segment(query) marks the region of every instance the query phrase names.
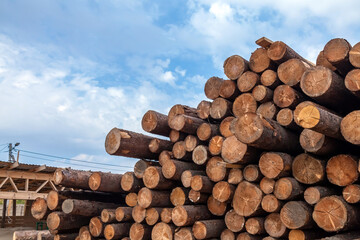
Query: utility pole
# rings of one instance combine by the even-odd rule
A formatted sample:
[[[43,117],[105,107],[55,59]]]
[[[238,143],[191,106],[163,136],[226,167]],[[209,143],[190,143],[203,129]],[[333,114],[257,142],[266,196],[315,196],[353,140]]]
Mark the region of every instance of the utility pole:
[[[16,142],[13,148],[12,142],[11,144],[10,142],[8,146],[9,150],[9,162],[15,163],[13,162],[15,162],[15,158],[13,154],[13,151],[17,150],[15,148],[21,144],[17,142],[17,144]]]

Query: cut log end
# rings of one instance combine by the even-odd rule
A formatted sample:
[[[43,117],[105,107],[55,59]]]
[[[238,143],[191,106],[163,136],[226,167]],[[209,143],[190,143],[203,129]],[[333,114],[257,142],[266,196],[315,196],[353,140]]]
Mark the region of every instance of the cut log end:
[[[287,46],[284,42],[280,41],[275,41],[277,42],[272,43],[270,47],[267,52],[267,54],[271,60],[276,61],[277,61],[281,60],[284,56],[286,52],[287,48]]]
[[[344,188],[342,193],[343,197],[344,198],[346,202],[354,204],[359,202],[360,200],[360,185],[356,184],[351,184],[353,185],[349,185]]]
[[[121,139],[123,134],[120,129],[116,128],[114,128],[107,134],[105,142],[105,149],[108,154],[113,155],[119,150],[121,142]],[[124,137],[126,137],[125,135]]]
[[[233,121],[231,127],[232,131],[236,134],[236,136],[241,142],[246,143],[250,143],[254,142],[260,138],[262,134],[264,128],[261,119],[257,114],[251,113],[246,113],[244,114]]]
[[[89,226],[89,231],[93,237],[98,237],[102,234],[104,229],[103,228],[103,224],[100,218],[98,217],[94,217],[90,219]]]
[[[331,158],[327,163],[326,170],[327,177],[330,182],[338,186],[346,186],[351,184],[358,180],[359,173],[357,168],[358,164],[357,161],[352,156],[343,154],[341,154]]]
[[[312,69],[308,69],[303,75],[300,84],[302,91],[307,95],[311,97],[317,97],[322,95],[330,88],[332,80],[332,74],[331,70],[325,67],[320,66],[316,66],[318,67]]]
[[[154,240],[172,240],[174,235],[175,227],[172,225],[160,222],[161,223],[157,223],[153,228],[151,235],[151,239]]]
[[[33,203],[32,202],[31,209],[31,214],[35,219],[40,220],[44,218],[48,212],[48,208],[46,200],[44,198],[38,197],[38,199],[37,197]]]
[[[261,209],[261,206],[260,206],[263,195],[262,190],[261,192],[260,188],[253,184],[245,181],[243,181],[238,185],[234,194],[233,201],[233,205],[234,209],[239,215],[246,216],[250,216],[252,215]]]
[[[329,62],[332,63],[338,63],[349,57],[349,53],[351,49],[351,45],[344,39],[338,38],[336,38],[331,40],[325,45],[324,50],[324,55]]]
[[[247,66],[248,64],[246,60],[240,56],[236,55],[233,55],[226,59],[223,66],[224,68],[224,72],[227,77],[232,80],[236,80],[237,79],[242,75],[245,70],[247,70]]]
[[[232,111],[234,115],[234,116],[238,117],[245,113],[252,112],[250,113],[255,113],[257,108],[257,103],[255,99],[252,95],[251,93],[244,93],[237,97],[234,102],[232,107]]]
[[[204,90],[206,97],[210,99],[214,99],[218,97],[219,97],[219,90],[221,85],[224,80],[220,78],[216,77],[212,77],[208,79],[205,85]]]
[[[98,190],[101,184],[101,174],[97,172],[96,172],[92,174],[91,175],[89,178],[89,185],[90,189],[94,191]]]
[[[356,145],[360,145],[360,110],[358,110],[352,112],[345,116],[341,122],[341,133],[345,140],[351,143]]]
[[[242,92],[248,92],[252,90],[258,83],[260,79],[259,75],[251,71],[247,71],[241,75],[237,81],[237,86],[241,93]]]

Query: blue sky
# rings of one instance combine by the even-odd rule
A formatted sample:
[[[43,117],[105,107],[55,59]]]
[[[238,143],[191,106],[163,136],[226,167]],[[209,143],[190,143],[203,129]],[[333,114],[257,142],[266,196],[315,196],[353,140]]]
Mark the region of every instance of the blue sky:
[[[60,1],[35,0],[31,1],[1,0],[0,7],[0,143],[21,142],[20,149],[94,162],[117,164],[128,168],[110,167],[99,169],[91,164],[76,166],[74,161],[57,159],[53,162],[22,156],[20,162],[108,171],[121,172],[130,170],[136,160],[107,156],[104,150],[104,139],[109,130],[115,126],[135,131],[142,131],[140,122],[144,113],[150,109],[166,113],[173,104],[180,103],[196,107],[197,103],[205,98],[203,88],[206,79],[212,76],[224,77],[221,64],[229,55],[238,54],[248,59],[256,47],[254,41],[263,36],[276,40],[283,40],[309,60],[315,61],[317,55],[330,38],[342,37],[354,44],[360,41],[360,2],[355,0],[343,1],[294,1],[279,0],[227,1],[194,0],[184,1],[102,1],[98,0]],[[7,152],[0,152],[0,160],[7,160]]]

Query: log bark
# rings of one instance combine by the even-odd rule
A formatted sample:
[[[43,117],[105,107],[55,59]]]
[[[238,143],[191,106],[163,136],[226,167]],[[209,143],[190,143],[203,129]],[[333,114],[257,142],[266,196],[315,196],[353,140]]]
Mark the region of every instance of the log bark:
[[[243,170],[243,176],[246,181],[251,182],[260,182],[260,181],[263,177],[262,173],[261,173],[259,168],[258,165],[252,164],[248,164]]]
[[[243,175],[242,170],[237,168],[232,168],[234,169],[230,169],[228,177],[228,180],[227,181],[231,184],[237,185],[238,184],[243,180]]]
[[[255,99],[252,95],[251,93],[243,93],[235,99],[235,100],[232,107],[232,112],[234,116],[238,117],[245,113],[252,112],[250,113],[255,113],[257,108],[257,103]]]
[[[207,203],[207,202],[209,195],[207,193],[203,193],[196,191],[195,191],[191,189],[189,192],[188,197],[190,201],[194,204],[202,204]]]
[[[323,231],[318,230],[314,231],[313,229],[309,230],[304,230],[294,229],[289,232],[288,240],[305,240],[322,239],[329,234]]]
[[[347,186],[343,189],[342,195],[345,201],[349,203],[354,204],[360,202],[360,185],[356,184],[352,184]]]
[[[225,215],[226,211],[228,210],[228,206],[227,203],[216,200],[213,196],[209,196],[207,202],[207,207],[211,214],[217,216],[221,216]]]
[[[157,159],[158,155],[151,152],[148,148],[150,141],[154,138],[142,134],[117,128],[113,128],[106,137],[105,144],[105,149],[108,154],[112,155],[128,157],[133,158]]]
[[[186,162],[174,160],[167,160],[163,165],[161,169],[162,171],[163,176],[167,179],[179,181],[181,180],[182,173],[187,170],[201,170],[202,168],[202,166],[197,165],[193,163]]]
[[[151,233],[152,229],[151,227],[144,224],[134,223],[133,223],[130,228],[129,233],[130,239],[133,240],[150,240],[151,238]]]
[[[257,160],[259,156],[260,152],[256,149],[245,144],[241,141],[240,142],[236,136],[230,136],[225,139],[222,146],[221,155],[221,156],[225,162],[230,163],[234,163],[245,164],[253,162]]]
[[[168,125],[168,116],[158,112],[152,110],[148,110],[144,115],[141,122],[143,130],[147,132],[167,137],[169,136],[171,130],[169,126]]]
[[[50,213],[50,209],[48,209],[46,200],[44,198],[38,197],[38,199],[37,197],[33,203],[32,202],[31,209],[31,214],[36,220],[40,220],[48,218],[47,217]]]
[[[293,130],[297,132],[301,130],[302,130],[295,122],[293,112],[291,109],[287,108],[283,108],[277,113],[276,120],[281,126]]]
[[[89,222],[89,217],[80,216],[76,215],[71,215],[61,212],[53,212],[48,215],[47,220],[47,225],[49,229],[53,231],[58,230],[67,230],[79,228],[82,226],[87,225]]]
[[[267,52],[267,54],[270,59],[278,64],[280,64],[290,59],[296,58],[301,60],[305,62],[309,65],[313,66],[314,64],[304,58],[283,42],[281,41],[277,41],[273,43],[272,43]]]
[[[162,167],[157,167],[151,166],[146,169],[144,173],[143,180],[145,186],[150,189],[154,189],[161,190],[168,189],[174,186],[175,184],[174,182],[169,180],[165,178],[162,172]]]
[[[273,193],[275,185],[275,180],[267,177],[263,177],[260,182],[260,188],[264,193],[265,194],[269,194]]]
[[[162,151],[167,150],[172,150],[172,148],[174,144],[170,141],[162,139],[154,138],[154,139],[150,141],[149,146],[148,146],[150,151],[153,153],[160,154]]]
[[[334,235],[334,236],[327,237],[320,239],[323,240],[352,240],[356,239],[356,240],[360,238],[360,232],[359,232],[355,230],[356,231],[344,233]]]
[[[210,180],[214,182],[218,182],[224,180],[227,176],[229,172],[226,166],[226,163],[219,157],[213,157],[207,162],[206,167],[206,174],[209,178]]]
[[[292,87],[297,88],[299,87],[300,81],[302,76],[305,71],[311,68],[311,66],[305,62],[299,59],[293,58],[292,58],[280,64],[277,70],[278,75],[280,80],[285,84]]]
[[[151,190],[147,188],[143,188],[139,191],[138,196],[138,203],[141,207],[145,208],[152,207],[164,207],[171,206],[170,195],[170,193],[166,191],[159,191]]]
[[[232,102],[223,98],[219,97],[220,98],[216,98],[211,104],[210,111],[210,115],[213,119],[217,120],[221,120],[227,117],[232,115],[231,111],[232,109]]]
[[[212,102],[204,100],[200,102],[197,107],[197,117],[201,119],[205,119],[204,120],[208,119],[210,115],[210,111],[211,103]]]
[[[220,91],[220,87],[224,79],[216,77],[210,77],[205,84],[204,91],[205,94],[207,98],[214,100],[215,99],[218,97],[219,97]]]
[[[309,229],[314,227],[314,223],[312,218],[312,214],[313,210],[306,202],[302,201],[291,201],[286,203],[283,207],[280,212],[280,218],[282,222],[287,228],[292,229]]]
[[[88,181],[90,176],[93,172],[76,170],[62,169],[57,169],[54,174],[54,182],[56,185],[60,185],[66,187],[76,188],[83,189],[90,189],[88,185]]]
[[[156,223],[160,221],[160,215],[162,208],[150,208],[146,209],[146,215],[145,219],[146,223],[148,226],[152,226],[156,224]]]
[[[238,79],[244,72],[248,70],[249,66],[249,62],[240,56],[238,55],[233,55],[228,58],[225,61],[223,65],[225,75],[226,75],[229,79],[234,80]]]
[[[185,105],[177,104],[176,104],[169,110],[168,117],[168,124],[170,127],[170,123],[175,116],[180,115],[184,115],[192,117],[197,118],[197,111],[196,109]],[[217,91],[219,90],[214,89]]]
[[[264,196],[261,202],[262,209],[267,212],[270,213],[275,213],[280,212],[281,209],[283,205],[283,202],[279,200],[273,194],[269,194]]]
[[[197,129],[201,124],[205,122],[205,121],[196,117],[193,117],[181,114],[182,115],[177,115],[173,117],[171,121],[169,123],[170,128],[171,128],[177,131],[183,132],[189,134],[196,134]],[[211,113],[211,108],[210,111]]]
[[[360,70],[358,69],[353,69],[347,74],[344,81],[345,85],[346,88],[359,98],[360,96]]]
[[[186,188],[177,187],[173,189],[172,190],[170,196],[170,200],[173,206],[177,206],[188,205],[192,203],[188,197],[190,189]]]
[[[192,152],[195,148],[195,147],[199,145],[203,145],[204,143],[199,140],[199,138],[193,135],[189,135],[185,138],[184,142],[185,146],[185,150],[188,152]]]
[[[200,125],[197,130],[197,137],[202,141],[207,141],[211,139],[212,137],[220,134],[219,127],[218,125],[208,123],[204,123]]]
[[[104,234],[106,239],[109,240],[113,239],[117,239],[128,236],[132,223],[119,223],[115,224],[107,224],[104,230]]]
[[[91,190],[96,191],[106,192],[119,193],[124,193],[124,189],[123,191],[120,184],[121,182],[122,174],[117,174],[98,172],[94,172],[89,178],[89,186]]]
[[[213,198],[221,202],[229,202],[233,197],[234,192],[235,190],[235,186],[232,185],[227,182],[223,181],[219,181],[221,182],[216,183],[213,188],[212,193]]]
[[[132,207],[136,206],[137,204],[137,193],[135,193],[131,192],[133,193],[128,193],[125,198],[125,202],[127,206]]]
[[[284,178],[280,178],[275,184],[274,195],[280,200],[291,200],[295,199],[299,197],[303,194],[304,190],[304,187],[294,178],[290,177],[286,177]]]
[[[103,237],[104,235],[104,230],[105,226],[100,218],[101,217],[94,217],[90,219],[88,230],[90,232],[91,236],[96,237]],[[117,221],[112,221],[115,222]]]
[[[345,39],[336,38],[331,40],[325,45],[324,50],[324,55],[327,60],[338,69],[336,70],[339,71],[344,77],[353,67],[350,62],[349,57],[349,53],[352,48],[351,44]]]
[[[359,115],[360,117],[360,110],[358,110],[352,112],[345,116],[341,122],[341,133],[345,140],[355,145],[360,146],[360,135],[359,131],[360,121]]]
[[[210,139],[208,148],[210,153],[214,156],[221,154],[222,144],[223,146],[224,137],[223,137],[219,135],[215,136]]]
[[[172,153],[174,158],[176,159],[180,159],[186,161],[191,161],[192,159],[192,155],[191,153],[186,151],[185,142],[183,141],[177,141],[173,146]],[[195,150],[194,148],[193,152]]]
[[[79,235],[76,233],[69,233],[67,234],[57,234],[54,236],[54,240],[71,240],[75,238],[75,237]]]
[[[100,215],[102,210],[106,208],[115,208],[119,205],[118,204],[110,203],[106,203],[93,201],[83,200],[72,199],[68,199],[63,202],[62,207],[62,211],[67,214],[78,215],[90,217],[98,215]]]
[[[215,219],[211,220],[204,220],[195,222],[192,229],[194,237],[197,239],[204,239],[215,238],[219,239],[221,232],[225,229],[225,225],[224,220],[220,219]]]
[[[260,116],[264,118],[271,119],[275,119],[277,114],[279,110],[275,104],[271,101],[269,102],[263,103],[257,107],[256,113]]]
[[[325,180],[325,175],[326,167],[325,169],[326,162],[320,159],[314,157],[305,153],[304,153],[295,157],[293,162],[292,165],[292,173],[294,178],[301,183],[308,184],[316,184],[321,182]]]
[[[193,240],[195,239],[192,232],[192,227],[183,227],[176,231],[174,236],[174,240]]]
[[[122,222],[131,221],[133,219],[132,216],[132,207],[118,207],[117,209],[116,207],[115,215],[116,219],[118,222]]]
[[[252,53],[250,57],[249,66],[251,70],[257,73],[261,73],[266,70],[269,69],[273,70],[276,69],[276,64],[268,57],[267,50],[263,48],[258,48]]]
[[[265,70],[261,75],[260,80],[261,84],[273,90],[282,83],[278,77],[277,72],[270,69],[267,70]]]
[[[181,180],[182,184],[185,188],[189,188],[191,185],[191,178],[196,175],[205,175],[207,174],[203,171],[199,170],[187,170],[183,172],[181,176]]]
[[[225,223],[227,228],[233,232],[235,232],[235,233],[243,231],[245,228],[245,218],[242,216],[236,213],[237,212],[233,209],[232,209],[226,213],[225,218]]]
[[[326,67],[335,72],[337,70],[335,66],[334,66],[328,61],[324,55],[324,51],[322,49],[318,55],[316,62],[316,66],[321,66]]]
[[[357,167],[357,159],[350,155],[341,154],[333,157],[328,161],[326,167],[326,171],[327,177],[330,182],[330,183],[334,184],[338,186],[346,186],[351,184],[358,180],[359,174]]]
[[[44,231],[30,230],[22,230],[20,231],[14,231],[12,239],[15,240],[34,240],[38,239],[38,235]]]
[[[304,199],[307,203],[311,205],[315,205],[317,203],[324,197],[333,195],[337,192],[332,188],[321,186],[314,186],[312,187],[308,187],[304,192]]]
[[[291,173],[291,167],[293,160],[292,156],[286,153],[276,152],[267,152],[262,154],[259,160],[259,167],[262,174],[266,177],[272,179],[289,176]]]
[[[219,96],[225,99],[232,101],[238,96],[241,94],[237,86],[236,81],[228,80],[224,80],[226,81],[223,81],[220,87],[220,91]]]
[[[274,91],[273,100],[276,105],[281,108],[286,108],[295,109],[296,106],[300,103],[308,99],[307,97],[300,92],[295,90],[295,89],[287,85],[279,85]]]
[[[162,240],[164,239],[173,240],[173,238],[175,231],[175,226],[172,224],[168,224],[161,222],[155,225],[152,230],[151,237],[152,240]]]
[[[237,214],[247,217],[249,216],[253,216],[262,212],[261,205],[261,201],[263,196],[262,192],[258,186],[252,183],[246,182],[248,181],[244,181],[240,183],[239,184],[235,191],[232,205]]]
[[[266,238],[262,238],[262,236],[260,236],[252,235],[246,232],[244,232],[240,233],[237,237],[236,240],[259,240],[263,239],[266,240]]]
[[[157,162],[153,161],[149,161],[142,159],[138,161],[137,161],[134,166],[134,174],[138,179],[142,179],[143,177],[143,175],[147,167],[152,166],[157,166],[160,164]]]
[[[230,116],[226,118],[221,121],[220,126],[220,132],[222,136],[226,138],[227,137],[229,137],[233,135],[233,134],[230,130],[230,126],[231,122],[235,119],[234,118],[233,116]]]
[[[212,193],[212,191],[214,184],[207,176],[197,175],[195,176],[193,176],[191,180],[191,189],[194,189],[192,190],[204,193]]]
[[[272,101],[273,97],[273,90],[263,85],[258,85],[254,87],[252,91],[252,95],[257,102],[263,103],[267,102]]]
[[[245,223],[245,228],[248,233],[252,235],[258,235],[263,234],[266,232],[264,227],[264,223],[265,219],[261,217],[254,217],[252,218],[248,218]]]
[[[186,138],[187,134],[182,132],[177,131],[173,129],[170,132],[169,137],[171,142],[175,143],[179,141],[183,141]]]
[[[192,159],[195,164],[199,165],[203,165],[210,159],[211,155],[207,146],[201,145],[199,145],[193,150],[192,155]]]
[[[117,222],[116,215],[116,209],[118,208],[113,208],[115,209],[104,209],[102,210],[100,215],[101,217],[101,221],[104,223],[113,223]]]
[[[120,185],[123,190],[127,192],[137,192],[144,186],[142,181],[135,176],[134,172],[127,172],[123,174],[123,175],[120,182]]]
[[[168,223],[170,223],[172,221],[171,216],[172,212],[172,208],[163,208],[160,214],[160,216],[161,222]]]
[[[206,220],[211,218],[211,214],[205,205],[195,205],[197,206],[191,205],[185,205],[183,206],[178,206],[173,209],[172,214],[172,220],[175,225],[180,227],[193,225],[196,221],[202,220]]]
[[[272,237],[277,238],[283,238],[287,237],[289,231],[286,227],[282,222],[279,213],[270,213],[266,218],[264,224],[266,232]]]
[[[237,86],[240,91],[240,92],[244,93],[246,92],[250,92],[255,86],[259,84],[260,80],[260,76],[254,72],[250,71],[247,71],[242,74],[237,81]]]

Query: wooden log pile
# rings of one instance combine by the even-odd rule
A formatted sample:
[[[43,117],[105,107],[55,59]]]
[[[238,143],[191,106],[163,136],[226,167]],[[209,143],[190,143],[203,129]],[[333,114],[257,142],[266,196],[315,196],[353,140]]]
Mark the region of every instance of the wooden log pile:
[[[342,240],[360,238],[360,186],[359,182],[360,130],[360,42],[353,47],[344,39],[333,39],[327,43],[314,64],[304,58],[282,41],[273,42],[263,37],[256,42],[260,47],[253,52],[249,61],[238,55],[231,56],[224,61],[224,72],[228,79],[211,76],[204,86],[205,94],[210,100],[201,101],[196,108],[178,104],[172,107],[167,115],[151,110],[144,114],[142,125],[145,132],[161,136],[145,135],[122,129],[114,128],[106,136],[105,147],[107,154],[140,159],[134,166],[134,171],[123,174],[81,172],[60,170],[56,173],[56,183],[67,187],[84,189],[80,191],[51,192],[47,199],[47,208],[38,206],[35,216],[46,217],[50,232],[56,234],[55,239],[170,239],[180,240],[191,239],[253,240],[262,239],[284,239],[301,240],[317,239]]]

